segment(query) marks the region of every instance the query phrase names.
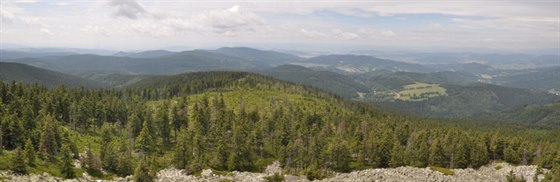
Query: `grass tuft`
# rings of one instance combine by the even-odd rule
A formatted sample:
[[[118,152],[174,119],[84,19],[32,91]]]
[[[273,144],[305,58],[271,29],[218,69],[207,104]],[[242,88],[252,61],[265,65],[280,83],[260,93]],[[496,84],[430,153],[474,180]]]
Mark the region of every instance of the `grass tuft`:
[[[451,176],[455,174],[455,172],[453,170],[445,168],[440,167],[430,166],[430,168],[431,170],[440,172],[446,175],[450,175]]]

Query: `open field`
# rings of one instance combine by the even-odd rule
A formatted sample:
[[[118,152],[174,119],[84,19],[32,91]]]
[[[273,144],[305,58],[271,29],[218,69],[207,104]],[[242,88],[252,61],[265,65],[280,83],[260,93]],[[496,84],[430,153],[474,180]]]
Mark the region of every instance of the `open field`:
[[[395,95],[395,99],[399,99],[405,101],[423,101],[433,97],[443,96],[447,95],[446,90],[446,89],[442,87],[438,84],[433,84],[417,82],[416,83],[403,86],[404,90],[400,91],[396,97]]]

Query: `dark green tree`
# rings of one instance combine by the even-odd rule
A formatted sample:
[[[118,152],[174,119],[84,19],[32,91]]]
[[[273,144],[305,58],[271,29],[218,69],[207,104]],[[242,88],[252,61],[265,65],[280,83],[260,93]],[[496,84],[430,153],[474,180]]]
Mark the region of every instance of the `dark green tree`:
[[[447,157],[446,157],[442,142],[441,142],[438,140],[434,140],[430,148],[430,153],[429,160],[430,165],[442,167],[446,167],[447,165],[446,166],[447,160],[446,162]]]
[[[180,130],[178,139],[177,140],[175,148],[175,153],[174,157],[175,167],[181,169],[186,169],[186,168],[188,164],[189,157],[188,142],[188,133],[184,130]]]
[[[148,165],[146,160],[144,157],[139,163],[134,172],[133,180],[137,182],[151,182],[155,180],[155,177],[150,169],[149,165]]]
[[[74,163],[72,153],[70,148],[71,147],[66,144],[63,144],[62,149],[61,147],[62,159],[61,173],[64,178],[68,179],[75,178],[74,167]]]
[[[140,133],[136,139],[136,146],[139,151],[146,153],[151,153],[154,148],[154,141],[152,133],[151,135],[149,120],[145,120],[143,126],[143,127]]]
[[[25,157],[23,153],[20,149],[21,148],[16,148],[14,157],[13,157],[11,162],[12,162],[11,170],[15,173],[18,174],[27,174],[28,172],[27,166],[26,164]]]
[[[49,160],[50,161],[54,160],[54,156],[58,153],[59,144],[58,146],[59,141],[56,133],[54,133],[58,131],[56,122],[50,114],[45,117],[42,130],[41,131],[41,136],[40,141],[39,150],[43,159]]]
[[[31,140],[29,139],[27,139],[24,150],[24,152],[26,159],[27,165],[33,167],[35,166],[35,149]]]

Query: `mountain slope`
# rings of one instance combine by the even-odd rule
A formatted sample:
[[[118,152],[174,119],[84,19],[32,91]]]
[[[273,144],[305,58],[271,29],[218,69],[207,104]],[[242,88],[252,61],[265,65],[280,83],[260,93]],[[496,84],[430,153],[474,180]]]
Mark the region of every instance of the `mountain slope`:
[[[221,70],[246,70],[267,68],[277,64],[300,60],[297,56],[270,51],[263,51],[246,48],[225,48],[212,51],[200,50],[178,52],[178,53],[163,51],[149,51],[137,53],[118,53],[113,56],[104,56],[88,54],[82,55],[48,56],[49,57],[13,59],[5,61],[23,63],[43,68],[64,72],[70,72],[75,74],[81,72],[109,72],[123,74],[165,74],[167,75],[187,72]]]
[[[241,58],[218,54],[211,53],[206,51],[186,51],[168,56],[153,58],[136,58],[109,56],[87,55],[56,56],[28,59],[17,59],[9,61],[23,63],[49,69],[65,72],[85,72],[89,71],[122,73],[127,74],[173,74],[196,71],[221,70],[241,70],[256,67]]]
[[[272,51],[267,51],[255,49],[244,47],[224,47],[210,52],[214,52],[223,54],[231,56],[239,57],[252,62],[257,62],[260,64],[271,66],[275,66],[285,64],[292,62],[301,61],[303,58],[289,54]]]
[[[0,80],[5,81],[20,81],[24,83],[37,83],[51,87],[57,86],[64,85],[68,87],[75,87],[82,86],[90,88],[103,87],[103,84],[94,81],[81,78],[76,76],[70,75],[26,65],[17,63],[10,63],[0,62]]]
[[[403,101],[385,102],[379,103],[403,111],[424,115],[432,116],[455,117],[469,117],[477,114],[491,112],[499,112],[528,104],[538,104],[538,105],[551,103],[560,99],[560,97],[542,91],[514,88],[505,87],[494,85],[478,83],[466,86],[450,85],[443,85],[447,90],[447,96],[436,97],[420,102],[411,102]]]
[[[158,57],[169,56],[177,53],[175,52],[174,52],[163,50],[150,50],[152,51],[133,52],[120,52],[113,54],[113,56],[122,57],[141,58],[154,58]]]
[[[278,161],[277,166],[283,166],[283,174],[306,175],[308,179],[322,179],[335,172],[348,172],[362,169],[413,166],[425,169],[429,166],[464,168],[476,168],[495,160],[503,160],[516,164],[524,163],[522,156],[513,154],[542,152],[542,158],[547,159],[556,155],[555,132],[544,130],[540,133],[518,134],[523,131],[508,125],[501,129],[503,133],[472,129],[477,127],[466,121],[465,127],[438,121],[425,121],[406,116],[377,110],[371,106],[347,100],[314,88],[292,83],[253,73],[220,71],[149,77],[123,89],[50,89],[40,85],[23,85],[19,87],[11,83],[0,83],[0,91],[4,110],[0,117],[4,139],[2,145],[5,150],[0,156],[0,161],[17,161],[8,163],[0,162],[0,170],[8,170],[14,163],[28,167],[30,172],[58,174],[65,162],[53,161],[37,158],[37,166],[28,166],[13,159],[27,133],[37,133],[40,142],[63,143],[62,147],[55,145],[43,146],[41,153],[71,162],[71,156],[87,153],[83,162],[88,168],[77,166],[76,174],[85,171],[95,179],[132,175],[135,168],[155,171],[172,168],[181,169],[181,173],[198,174],[204,169],[211,168],[216,171],[262,171],[274,161]],[[528,155],[527,160],[537,164],[539,158]],[[488,150],[493,141],[497,148],[508,150]],[[543,163],[543,167],[550,167],[551,163]],[[33,146],[30,139],[26,145]],[[32,146],[26,149],[36,151]],[[451,149],[449,154],[443,149]],[[538,146],[552,146],[544,148]]]
[[[525,105],[517,108],[502,112],[484,115],[482,117],[488,118],[492,118],[497,120],[501,119],[502,120],[514,121],[519,122],[542,126],[560,126],[560,101],[554,103],[543,105]]]
[[[363,73],[382,69],[386,70],[395,71],[420,72],[428,72],[434,70],[421,65],[408,63],[389,60],[376,58],[371,56],[349,55],[328,55],[326,56],[321,56],[310,58],[300,63],[320,67],[325,67],[331,70],[347,73]]]
[[[263,71],[262,73],[273,77],[279,79],[312,86],[337,94],[346,98],[353,98],[358,96],[358,92],[364,93],[369,92],[368,88],[347,76],[332,72],[328,71],[318,71],[306,68],[301,66],[291,65],[283,65],[274,68]]]
[[[504,75],[496,78],[493,81],[501,85],[512,87],[522,88],[541,89],[545,90],[554,89],[560,90],[560,66],[555,66],[557,67],[552,67],[536,69],[532,70],[520,70],[514,73],[508,75]]]

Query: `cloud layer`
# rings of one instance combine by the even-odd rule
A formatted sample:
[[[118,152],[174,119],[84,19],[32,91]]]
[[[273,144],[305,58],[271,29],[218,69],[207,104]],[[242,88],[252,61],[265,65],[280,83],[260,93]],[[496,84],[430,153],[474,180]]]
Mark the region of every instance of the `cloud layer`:
[[[475,1],[381,2],[352,1],[296,2],[244,2],[222,1],[199,2],[116,0],[94,1],[42,1],[26,2],[11,0],[5,0],[0,3],[0,19],[2,23],[2,41],[14,43],[22,42],[40,45],[87,46],[92,44],[113,47],[139,47],[145,45],[156,46],[195,45],[199,44],[212,45],[238,44],[303,43],[318,42],[322,44],[341,45],[351,44],[368,46],[417,47],[484,47],[496,49],[524,50],[533,49],[557,49],[560,43],[560,19],[558,15],[560,7],[558,2],[539,1],[535,2],[508,0],[483,2]]]

